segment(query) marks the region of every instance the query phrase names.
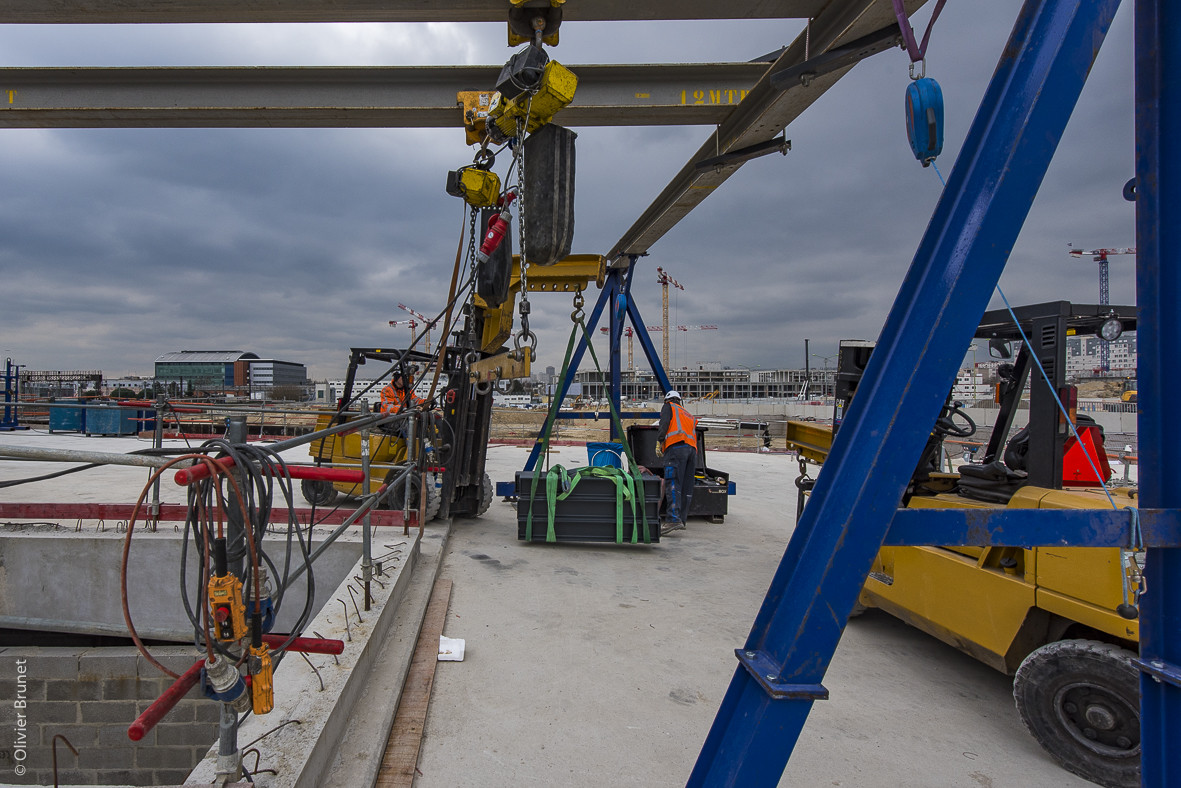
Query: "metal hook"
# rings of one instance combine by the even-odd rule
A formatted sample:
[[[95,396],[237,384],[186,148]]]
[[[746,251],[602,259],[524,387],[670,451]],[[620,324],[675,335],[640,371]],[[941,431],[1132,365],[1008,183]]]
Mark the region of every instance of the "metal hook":
[[[359,623],[363,623],[363,620],[361,616],[355,598],[353,588],[350,583],[347,587],[347,589],[354,606],[354,609],[358,617]],[[346,616],[347,614],[347,608],[346,610]]]
[[[344,610],[345,618],[346,633],[348,641],[351,642],[351,632],[349,626],[347,611],[347,604],[341,599],[337,597],[337,601],[341,603]]]
[[[915,64],[913,61],[910,65],[909,72],[911,80],[916,80],[925,78],[925,57],[917,63],[920,67],[920,73],[916,78],[915,73]]]
[[[307,655],[302,652],[295,652],[300,654],[300,655],[313,671],[317,677],[320,684],[320,691],[323,692],[325,688],[322,678],[319,671],[307,656]]]
[[[63,734],[55,734],[52,740],[52,765],[54,777],[54,787],[58,788],[59,784],[58,776],[57,753],[57,743],[60,738],[77,758],[79,754],[77,750]]]

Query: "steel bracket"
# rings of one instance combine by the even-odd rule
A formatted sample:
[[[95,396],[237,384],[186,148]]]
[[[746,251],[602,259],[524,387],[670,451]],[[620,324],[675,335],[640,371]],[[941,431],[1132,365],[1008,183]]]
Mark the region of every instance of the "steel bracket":
[[[1157,681],[1181,688],[1181,668],[1174,664],[1155,659],[1149,660],[1134,657],[1131,662],[1142,672],[1147,674]]]
[[[779,668],[769,655],[761,651],[742,649],[736,649],[735,653],[740,663],[751,675],[772,700],[829,700],[829,691],[822,684],[798,684],[781,681],[779,677]]]
[[[469,379],[473,382],[495,382],[508,379],[525,378],[530,375],[530,362],[528,353],[521,354],[518,359],[516,352],[511,351],[474,362],[469,367]]]

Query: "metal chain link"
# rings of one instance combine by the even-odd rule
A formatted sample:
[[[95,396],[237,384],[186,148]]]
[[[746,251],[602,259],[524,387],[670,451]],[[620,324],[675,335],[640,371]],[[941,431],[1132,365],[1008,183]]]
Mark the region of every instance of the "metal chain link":
[[[466,256],[466,267],[472,277],[476,277],[476,244],[479,210],[474,206],[470,206],[468,232],[469,238]],[[473,321],[469,319],[464,322],[467,333],[468,347],[476,345],[475,327]]]
[[[536,360],[537,337],[529,328],[529,318],[531,307],[528,298],[528,260],[527,256],[525,202],[524,200],[526,177],[525,139],[527,131],[527,124],[530,117],[532,100],[536,93],[536,89],[530,91],[524,117],[517,118],[517,133],[518,143],[514,151],[518,166],[517,172],[518,178],[517,192],[519,233],[520,238],[521,301],[519,309],[521,317],[521,328],[516,341],[519,349],[523,341],[528,341],[531,360]]]
[[[524,118],[517,118],[517,136],[518,142],[514,150],[517,161],[517,190],[520,260],[521,302],[520,307],[522,333],[529,333],[528,323],[530,310],[528,298],[527,273],[527,257],[525,223],[525,173],[526,161],[524,145],[527,122],[532,99],[531,94]]]

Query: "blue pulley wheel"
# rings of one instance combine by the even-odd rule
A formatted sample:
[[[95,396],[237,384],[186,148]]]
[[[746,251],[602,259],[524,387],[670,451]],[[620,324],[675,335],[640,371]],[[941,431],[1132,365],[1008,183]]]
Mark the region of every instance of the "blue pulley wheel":
[[[943,145],[944,106],[941,88],[933,78],[923,78],[911,81],[906,90],[906,114],[907,132],[912,152],[925,168],[941,153]]]

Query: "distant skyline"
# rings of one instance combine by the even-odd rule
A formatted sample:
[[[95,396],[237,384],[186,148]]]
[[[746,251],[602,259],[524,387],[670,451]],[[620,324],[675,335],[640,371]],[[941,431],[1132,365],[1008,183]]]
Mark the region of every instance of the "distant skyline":
[[[403,346],[410,333],[387,322],[404,317],[399,302],[432,316],[443,305],[463,210],[443,189],[446,172],[472,160],[460,129],[2,130],[5,186],[0,193],[0,354],[32,369],[102,369],[111,376],[146,373],[157,356],[180,349],[241,349],[306,365],[317,380],[341,375],[351,346]],[[734,367],[803,368],[805,336],[817,357],[832,356],[841,338],[876,338],[941,192],[937,174],[914,161],[906,142],[903,109],[909,59],[893,49],[859,64],[786,130],[793,151],[749,162],[656,245],[638,265],[633,292],[647,324],[660,323],[659,264],[686,287],[669,293],[671,324],[718,324],[719,331],[672,332],[672,366],[719,361]],[[0,66],[145,65],[370,65],[503,63],[511,53],[500,24],[0,26]],[[1000,283],[1013,303],[1098,300],[1096,265],[1068,256],[1068,242],[1084,248],[1134,246],[1134,209],[1120,194],[1134,171],[1131,8],[1124,3],[1101,52]],[[574,252],[605,254],[709,135],[709,127],[579,128]],[[791,42],[804,25],[800,19],[768,22],[570,23],[550,55],[564,63],[746,61]],[[948,4],[933,31],[926,72],[941,83],[947,104],[946,142],[937,166],[948,175],[1020,6],[1017,0]],[[537,366],[559,366],[570,328],[568,295],[534,294],[532,323],[540,338]],[[1112,260],[1111,301],[1134,304],[1134,257]],[[932,2],[913,21],[925,28]]]

